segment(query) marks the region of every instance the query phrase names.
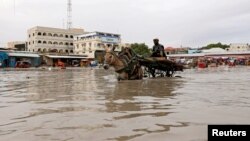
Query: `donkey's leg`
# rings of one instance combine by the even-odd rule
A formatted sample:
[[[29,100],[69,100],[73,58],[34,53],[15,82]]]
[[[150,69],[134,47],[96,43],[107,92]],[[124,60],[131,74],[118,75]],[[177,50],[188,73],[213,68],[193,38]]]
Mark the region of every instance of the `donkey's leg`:
[[[117,81],[124,80],[128,80],[129,78],[128,79],[128,74],[125,72],[123,72],[119,74],[117,78],[119,80]]]
[[[143,77],[143,71],[141,67],[139,65],[138,72],[138,79],[142,79]]]

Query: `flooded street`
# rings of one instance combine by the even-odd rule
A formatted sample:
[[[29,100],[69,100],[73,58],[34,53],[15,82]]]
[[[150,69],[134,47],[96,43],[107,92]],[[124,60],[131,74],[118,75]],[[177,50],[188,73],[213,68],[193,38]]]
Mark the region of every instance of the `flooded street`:
[[[127,81],[117,82],[114,71],[106,71],[102,69],[83,69],[40,71],[8,71],[0,70],[0,141],[83,141],[87,140],[92,141],[114,140],[121,141],[125,140],[138,141],[166,140],[177,141],[203,141],[207,140],[207,124],[250,124],[250,67],[237,67],[235,68],[215,68],[200,70],[188,70],[178,74],[183,78],[167,78],[147,79],[135,81]]]

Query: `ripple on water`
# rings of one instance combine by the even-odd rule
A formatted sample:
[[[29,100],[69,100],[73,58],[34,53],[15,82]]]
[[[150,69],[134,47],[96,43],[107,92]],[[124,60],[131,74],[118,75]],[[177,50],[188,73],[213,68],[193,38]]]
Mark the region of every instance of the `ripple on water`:
[[[40,141],[45,140],[130,140],[162,140],[167,138],[171,140],[206,140],[206,124],[249,124],[250,115],[248,113],[250,105],[249,88],[250,74],[249,68],[242,67],[242,68],[225,69],[221,68],[215,69],[193,70],[188,70],[177,74],[182,76],[182,78],[167,78],[147,79],[135,81],[117,81],[115,73],[110,70],[106,71],[99,69],[75,69],[48,71],[0,71],[0,111],[1,115],[0,128],[0,138],[4,140],[25,140],[27,139]],[[193,136],[187,136],[188,133]]]

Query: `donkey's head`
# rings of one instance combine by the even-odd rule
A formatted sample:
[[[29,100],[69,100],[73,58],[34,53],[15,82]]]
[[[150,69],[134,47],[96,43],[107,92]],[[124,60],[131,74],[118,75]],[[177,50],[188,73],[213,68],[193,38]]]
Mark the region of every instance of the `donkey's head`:
[[[109,69],[109,65],[112,65],[110,66],[114,65],[114,64],[116,60],[117,58],[118,60],[118,58],[114,51],[115,49],[115,47],[109,48],[110,47],[105,47],[105,53],[106,51],[104,58],[104,63],[105,61],[104,68],[105,69]]]

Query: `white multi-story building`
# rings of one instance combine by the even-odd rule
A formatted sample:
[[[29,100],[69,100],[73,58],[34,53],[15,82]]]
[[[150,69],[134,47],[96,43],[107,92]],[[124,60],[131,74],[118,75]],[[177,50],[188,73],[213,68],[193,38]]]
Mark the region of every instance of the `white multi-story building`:
[[[34,52],[45,52],[43,53],[49,52],[68,53],[73,53],[73,47],[74,49],[73,40],[75,35],[80,35],[84,33],[84,30],[82,29],[75,28],[69,29],[65,29],[46,27],[37,26],[28,30],[27,50],[27,51]]]
[[[229,52],[230,51],[235,52],[239,52],[250,51],[250,45],[248,44],[230,44]]]
[[[121,36],[118,34],[107,33],[101,32],[91,32],[89,33],[88,33],[77,36],[74,37],[74,53],[77,54],[87,55],[90,58],[95,58],[99,60],[101,60],[101,57],[103,57],[105,48],[103,47],[108,47],[117,46],[115,51],[121,51]]]

